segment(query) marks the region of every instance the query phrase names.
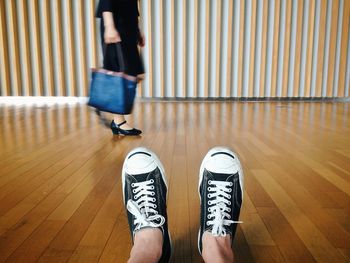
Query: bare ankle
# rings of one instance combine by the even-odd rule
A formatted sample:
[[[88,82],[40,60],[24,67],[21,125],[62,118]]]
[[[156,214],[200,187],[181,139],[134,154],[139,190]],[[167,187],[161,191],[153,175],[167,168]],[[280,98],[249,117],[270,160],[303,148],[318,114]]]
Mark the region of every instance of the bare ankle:
[[[212,233],[206,232],[203,235],[203,246],[202,255],[205,262],[219,262],[226,263],[233,262],[233,252],[231,246],[231,237],[232,236],[228,235],[224,237],[216,237],[211,234]]]
[[[134,245],[131,251],[129,263],[136,262],[140,262],[135,259],[143,258],[144,262],[158,262],[162,254],[163,238],[163,234],[159,228],[146,228],[135,233],[134,240]]]
[[[114,122],[117,124],[119,124],[125,121],[125,119],[124,115],[114,115]]]

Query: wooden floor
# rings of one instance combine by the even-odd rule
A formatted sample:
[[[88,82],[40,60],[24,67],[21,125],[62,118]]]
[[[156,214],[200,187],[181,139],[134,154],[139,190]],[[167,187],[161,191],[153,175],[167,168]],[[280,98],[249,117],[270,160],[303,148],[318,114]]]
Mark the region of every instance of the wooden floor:
[[[238,227],[234,245],[236,262],[350,262],[350,103],[303,103],[177,102],[139,102],[131,119],[144,133],[141,138],[113,137],[110,131],[98,123],[94,114],[84,105],[41,107],[0,106],[0,262],[126,262],[131,246],[125,211],[122,204],[121,181],[121,165],[128,151],[138,146],[148,147],[158,154],[165,167],[169,184],[168,213],[174,248],[173,262],[202,262],[197,251],[197,236],[199,220],[199,200],[197,192],[199,166],[203,157],[210,148],[217,145],[227,145],[237,152],[244,167],[245,177],[244,204],[240,218],[245,222]]]

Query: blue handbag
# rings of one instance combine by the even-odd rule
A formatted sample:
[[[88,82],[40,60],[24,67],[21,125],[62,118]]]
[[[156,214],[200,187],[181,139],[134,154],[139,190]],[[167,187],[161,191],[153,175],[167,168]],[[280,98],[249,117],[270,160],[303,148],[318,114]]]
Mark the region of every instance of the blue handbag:
[[[113,45],[116,49],[120,67],[120,72],[111,71],[106,69],[91,69],[91,77],[89,98],[88,105],[94,107],[99,111],[108,112],[118,114],[129,114],[132,112],[135,96],[136,95],[137,81],[136,77],[130,76],[124,73],[124,64],[122,52],[120,44],[119,43]]]

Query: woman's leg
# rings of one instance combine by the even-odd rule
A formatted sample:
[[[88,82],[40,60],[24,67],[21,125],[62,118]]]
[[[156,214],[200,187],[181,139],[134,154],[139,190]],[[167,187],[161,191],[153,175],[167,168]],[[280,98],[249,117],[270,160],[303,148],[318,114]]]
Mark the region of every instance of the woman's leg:
[[[115,124],[117,124],[117,125],[124,122],[125,120],[126,122],[125,115],[114,114],[113,117]],[[125,123],[119,127],[125,130],[130,130],[134,128],[132,127],[127,123]]]

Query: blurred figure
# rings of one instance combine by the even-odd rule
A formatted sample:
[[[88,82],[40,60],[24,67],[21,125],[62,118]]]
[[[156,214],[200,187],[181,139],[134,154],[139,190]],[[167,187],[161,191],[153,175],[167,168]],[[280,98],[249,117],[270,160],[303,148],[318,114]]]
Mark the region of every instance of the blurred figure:
[[[138,6],[138,0],[100,0],[98,6],[96,17],[101,18],[101,39],[103,54],[105,54],[104,64],[104,68],[112,71],[119,72],[121,71],[120,66],[116,58],[115,49],[107,47],[111,44],[120,42],[122,49],[125,67],[125,74],[136,77],[140,81],[144,75],[144,67],[139,53],[138,46],[143,47],[145,44],[145,39],[143,34],[140,30],[138,24],[139,15]],[[128,125],[124,115],[115,114],[110,126],[114,134],[131,135],[137,135],[141,134],[141,130],[136,129]]]

